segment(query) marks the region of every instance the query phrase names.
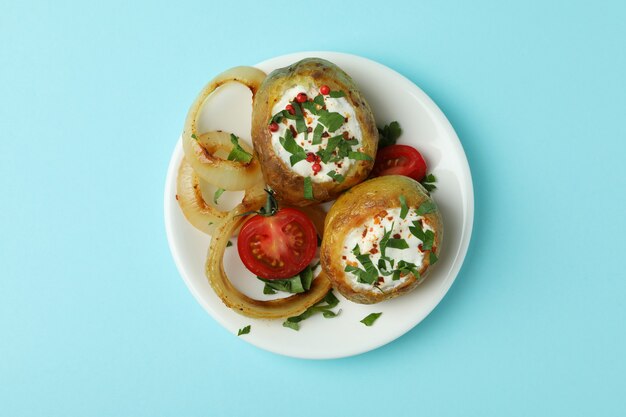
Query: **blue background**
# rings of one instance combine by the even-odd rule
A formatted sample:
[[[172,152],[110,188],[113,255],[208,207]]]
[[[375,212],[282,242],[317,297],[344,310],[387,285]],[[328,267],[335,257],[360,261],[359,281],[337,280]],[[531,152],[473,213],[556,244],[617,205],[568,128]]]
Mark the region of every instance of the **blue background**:
[[[107,1],[90,5],[67,2],[2,2],[0,20],[0,414],[10,416],[298,415],[440,415],[444,416],[625,415],[626,277],[624,270],[626,118],[626,8],[623,2],[544,2],[450,1],[386,2],[201,2],[180,4]],[[476,202],[474,233],[465,265],[448,295],[429,317],[404,337],[376,351],[343,360],[309,361],[280,357],[242,342],[212,320],[188,292],[171,259],[164,233],[162,199],[167,164],[189,105],[203,84],[225,68],[302,50],[333,50],[365,56],[398,70],[424,89],[447,115],[464,145],[473,174]]]

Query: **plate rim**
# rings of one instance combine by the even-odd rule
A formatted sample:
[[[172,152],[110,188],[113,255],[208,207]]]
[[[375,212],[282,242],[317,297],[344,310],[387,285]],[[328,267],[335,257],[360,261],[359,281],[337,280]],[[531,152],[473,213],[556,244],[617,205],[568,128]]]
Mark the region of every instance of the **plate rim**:
[[[256,343],[250,338],[243,338],[245,342],[264,350],[280,355],[303,359],[335,359],[359,355],[379,348],[396,340],[409,332],[425,319],[441,302],[455,281],[465,261],[472,236],[475,210],[473,180],[466,153],[456,132],[447,117],[432,99],[416,84],[399,72],[377,61],[357,55],[342,52],[330,51],[303,51],[271,57],[252,66],[259,67],[276,60],[290,60],[294,62],[305,57],[317,56],[332,61],[336,56],[341,60],[354,60],[378,67],[383,70],[389,72],[404,84],[405,89],[418,100],[423,102],[428,112],[442,122],[441,127],[445,129],[445,134],[451,138],[451,143],[455,148],[462,164],[460,168],[463,172],[461,188],[464,227],[462,227],[459,247],[452,261],[452,266],[448,273],[448,279],[443,281],[433,298],[433,302],[411,321],[407,327],[403,329],[392,337],[368,345],[363,348],[336,354],[312,356],[289,353]],[[178,165],[182,156],[181,136],[179,136],[172,153],[168,165],[164,191],[164,220],[168,245],[178,272],[188,289],[196,300],[212,318],[228,331],[229,325],[226,321],[199,292],[185,273],[181,257],[173,242],[173,227],[171,205],[168,200],[175,191],[175,182],[170,179],[176,175]]]

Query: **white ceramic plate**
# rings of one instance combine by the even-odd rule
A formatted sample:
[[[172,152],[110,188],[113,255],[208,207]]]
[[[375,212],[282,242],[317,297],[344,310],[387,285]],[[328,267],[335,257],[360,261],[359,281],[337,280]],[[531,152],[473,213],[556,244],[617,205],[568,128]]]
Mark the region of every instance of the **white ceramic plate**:
[[[165,189],[164,213],[168,240],[172,254],[179,271],[193,295],[212,317],[233,334],[246,325],[251,325],[251,332],[239,338],[271,352],[295,357],[317,359],[345,357],[365,352],[387,344],[410,330],[426,317],[442,299],[458,274],[467,251],[473,223],[473,187],[468,163],[460,142],[449,122],[434,102],[419,88],[403,76],[383,65],[358,56],[331,52],[304,52],[274,58],[255,65],[267,73],[307,57],[320,57],[332,61],[351,75],[366,97],[380,126],[395,120],[400,122],[403,133],[398,143],[414,145],[424,155],[430,171],[436,175],[438,188],[433,194],[444,218],[445,234],[439,262],[423,284],[407,295],[375,305],[361,305],[350,302],[338,294],[340,315],[329,320],[317,315],[302,322],[300,332],[282,326],[282,320],[262,320],[245,317],[226,307],[214,293],[204,274],[204,264],[211,238],[192,227],[184,218],[175,199],[177,170],[183,155],[180,138],[175,148],[169,166]],[[201,115],[200,131],[221,129],[233,132],[249,142],[251,107],[250,93],[245,87],[231,83],[218,90],[207,102]],[[263,284],[252,276],[239,261],[235,244],[225,252],[225,269],[235,286],[250,296],[265,299],[262,293]],[[226,192],[219,203],[226,208],[233,207],[243,193]],[[359,321],[372,312],[383,313],[373,326],[367,327]]]

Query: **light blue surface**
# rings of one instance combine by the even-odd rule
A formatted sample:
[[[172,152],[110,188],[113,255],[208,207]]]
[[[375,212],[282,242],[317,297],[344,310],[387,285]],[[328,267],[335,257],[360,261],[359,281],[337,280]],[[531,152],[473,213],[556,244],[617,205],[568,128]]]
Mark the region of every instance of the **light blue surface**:
[[[440,415],[445,416],[626,415],[625,199],[626,115],[626,5],[617,1],[590,6],[579,2],[433,2],[239,2],[168,4],[105,1],[90,6],[64,2],[26,3],[14,1],[0,8],[0,416],[189,416]],[[163,226],[162,195],[167,165],[189,104],[206,81],[223,69],[301,50],[333,50],[361,55],[396,69],[419,85],[445,111],[466,149],[474,179],[476,206],[474,233],[466,262],[453,288],[432,314],[414,330],[390,345],[357,357],[331,361],[303,361],[270,354],[238,340],[209,317],[187,290],[170,257]]]

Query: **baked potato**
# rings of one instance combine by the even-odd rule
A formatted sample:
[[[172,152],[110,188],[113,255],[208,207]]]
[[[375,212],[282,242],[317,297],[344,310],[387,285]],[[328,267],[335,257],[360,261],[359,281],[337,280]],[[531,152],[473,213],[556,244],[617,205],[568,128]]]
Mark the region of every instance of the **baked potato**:
[[[437,206],[420,183],[405,176],[390,175],[376,178],[361,183],[340,196],[331,208],[325,222],[325,231],[321,247],[321,265],[332,284],[343,296],[356,303],[371,304],[399,296],[412,290],[419,285],[437,260],[443,237],[443,223]]]
[[[378,144],[378,131],[370,108],[354,82],[344,71],[329,61],[317,58],[307,58],[287,67],[278,69],[269,74],[261,85],[254,99],[252,117],[252,140],[255,151],[259,158],[265,182],[273,189],[278,200],[288,205],[303,206],[333,200],[342,192],[367,178],[373,166]]]

